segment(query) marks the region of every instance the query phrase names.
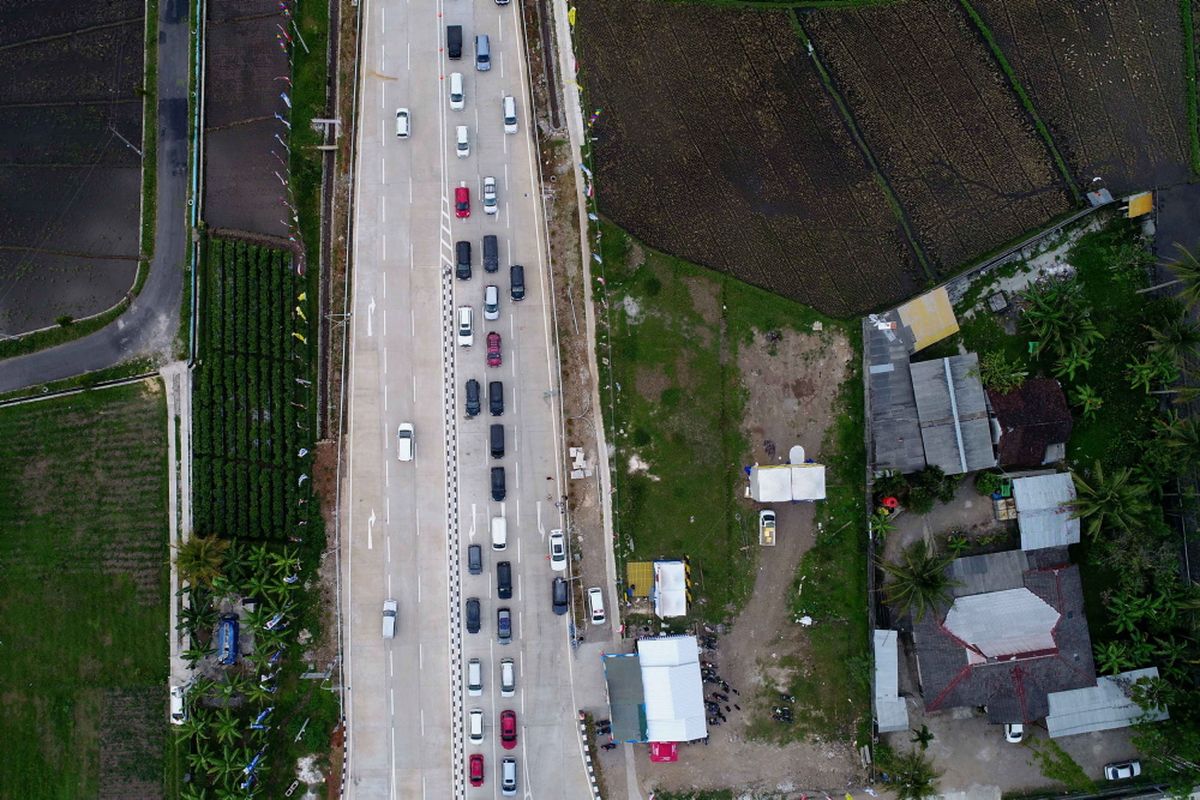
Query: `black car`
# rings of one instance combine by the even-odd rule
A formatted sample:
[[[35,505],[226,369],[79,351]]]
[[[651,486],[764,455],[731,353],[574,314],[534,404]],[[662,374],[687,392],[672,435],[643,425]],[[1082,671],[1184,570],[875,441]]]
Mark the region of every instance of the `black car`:
[[[466,603],[466,622],[467,632],[471,634],[479,633],[481,625],[481,615],[480,602],[478,598],[469,598]]]
[[[506,496],[506,489],[505,472],[503,467],[493,467],[491,471],[491,496],[493,500],[498,502],[504,500]]]
[[[512,596],[512,577],[511,562],[507,561],[499,561],[496,566],[498,594],[499,599],[510,599]]]
[[[500,381],[490,381],[489,386],[488,395],[490,412],[492,416],[499,416],[504,414],[504,406],[503,383]]]
[[[512,640],[512,616],[509,608],[500,608],[497,612],[498,640],[500,644],[509,644]]]
[[[568,586],[566,580],[561,577],[555,577],[552,583],[552,602],[553,612],[557,615],[561,615],[566,614],[568,607]]]
[[[471,254],[471,245],[469,241],[458,241],[456,244],[456,276],[462,280],[470,280],[472,275]]]
[[[502,424],[492,424],[490,427],[490,434],[489,438],[490,446],[490,453],[492,458],[503,458],[505,453],[504,428]]]
[[[469,574],[474,575],[478,575],[482,573],[482,547],[476,543],[468,546],[468,564]]]
[[[517,301],[524,300],[525,294],[524,269],[522,265],[512,265],[510,268],[510,292],[512,300]]]
[[[480,385],[478,381],[474,379],[470,379],[466,382],[465,401],[465,412],[468,417],[473,417],[479,414],[481,409],[480,390]]]
[[[496,235],[485,235],[483,238],[483,255],[482,260],[485,271],[490,273],[498,271],[498,240]]]

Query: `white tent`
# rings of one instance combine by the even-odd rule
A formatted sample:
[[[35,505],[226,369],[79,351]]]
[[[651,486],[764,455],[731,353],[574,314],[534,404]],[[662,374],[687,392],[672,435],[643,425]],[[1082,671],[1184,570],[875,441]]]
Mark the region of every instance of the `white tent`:
[[[824,465],[807,463],[798,464],[764,465],[755,464],[750,470],[749,483],[749,493],[751,498],[760,503],[823,500],[826,495]]]
[[[656,615],[661,618],[685,616],[687,612],[687,578],[685,564],[681,561],[657,561],[653,563],[654,581],[654,607]]]
[[[637,646],[642,675],[647,740],[654,742],[679,742],[699,740],[707,736],[707,730],[697,641],[692,635],[639,639]]]

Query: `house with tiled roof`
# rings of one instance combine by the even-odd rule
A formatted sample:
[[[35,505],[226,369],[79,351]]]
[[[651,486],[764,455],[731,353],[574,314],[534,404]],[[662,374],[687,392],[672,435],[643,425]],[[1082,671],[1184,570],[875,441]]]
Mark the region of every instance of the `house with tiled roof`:
[[[914,625],[913,635],[919,681],[926,709],[930,712],[959,707],[983,707],[991,723],[1032,722],[1048,715],[1050,693],[1095,686],[1096,674],[1084,610],[1079,568],[1069,563],[1065,546],[1026,551],[1020,550],[956,559],[947,569],[956,583],[949,602]]]
[[[1065,446],[1072,429],[1071,411],[1059,382],[1051,378],[1029,378],[1020,387],[1007,393],[988,390],[988,397],[997,429],[994,433],[998,463],[1003,467],[1032,468],[1062,460],[1065,456]]]

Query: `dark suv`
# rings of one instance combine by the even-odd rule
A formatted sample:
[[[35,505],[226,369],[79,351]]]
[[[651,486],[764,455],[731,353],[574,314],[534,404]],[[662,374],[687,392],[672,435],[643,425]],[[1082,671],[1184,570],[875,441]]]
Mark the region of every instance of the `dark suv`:
[[[480,390],[480,385],[478,381],[474,379],[470,379],[466,382],[465,399],[465,412],[468,417],[473,417],[479,414],[481,409]]]
[[[566,613],[568,609],[568,586],[566,580],[561,577],[555,577],[552,583],[552,604],[553,612],[557,615],[562,615]]]
[[[499,561],[496,566],[498,594],[498,599],[510,599],[512,596],[512,577],[511,562],[507,561]]]
[[[480,602],[478,598],[469,598],[466,602],[466,625],[468,633],[473,634],[480,632],[481,622],[481,615]]]
[[[504,500],[506,496],[506,489],[505,472],[503,467],[493,467],[491,471],[491,496],[493,500],[498,502]]]
[[[499,416],[504,414],[504,408],[503,383],[500,381],[490,381],[489,386],[488,395],[490,412],[492,416]]]
[[[469,241],[458,241],[456,244],[456,277],[462,280],[470,280],[472,275],[471,256],[471,245]]]
[[[498,271],[498,240],[496,235],[485,235],[483,238],[483,264],[485,271],[490,273]]]

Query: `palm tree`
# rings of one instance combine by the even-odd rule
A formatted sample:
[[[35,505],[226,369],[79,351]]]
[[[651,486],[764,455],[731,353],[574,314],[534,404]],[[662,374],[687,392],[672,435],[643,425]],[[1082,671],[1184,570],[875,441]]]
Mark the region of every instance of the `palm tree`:
[[[282,579],[299,573],[300,567],[300,561],[297,549],[284,546],[281,552],[272,552],[270,555],[270,561],[278,577]]]
[[[1138,629],[1144,615],[1141,606],[1137,601],[1141,599],[1123,593],[1117,595],[1111,599],[1108,605],[1108,609],[1111,615],[1111,622],[1115,631],[1120,634],[1129,634]]]
[[[924,541],[920,540],[906,548],[899,563],[884,562],[879,565],[892,579],[885,587],[885,596],[889,604],[895,605],[900,612],[912,612],[916,622],[920,622],[926,613],[934,610],[949,598],[950,590],[960,584],[950,578],[945,571],[953,560],[953,556],[940,556],[928,550]]]
[[[1179,378],[1180,373],[1177,365],[1162,351],[1150,351],[1144,359],[1134,361],[1127,365],[1127,375],[1130,381],[1130,387],[1134,389],[1141,388],[1148,394],[1152,391],[1153,384],[1170,384]]]
[[[187,696],[190,702],[194,703],[198,702],[209,694],[215,688],[215,681],[208,677],[203,675],[199,675],[192,680],[187,692]]]
[[[273,693],[260,683],[256,681],[251,681],[247,687],[245,694],[248,702],[260,706],[264,705],[272,698]]]
[[[880,769],[891,775],[890,787],[894,789],[897,800],[925,800],[936,795],[936,783],[941,774],[935,770],[932,763],[922,751],[913,751],[899,754],[881,748],[878,760]]]
[[[211,647],[205,647],[195,644],[195,640],[193,640],[193,646],[181,652],[180,655],[187,663],[189,667],[195,667],[198,662],[212,653]]]
[[[1181,244],[1175,243],[1179,253],[1179,257],[1166,265],[1175,276],[1174,280],[1154,288],[1180,283],[1181,287],[1178,296],[1188,307],[1194,307],[1200,300],[1200,263],[1195,254]]]
[[[1075,387],[1072,391],[1070,399],[1072,404],[1081,407],[1081,413],[1085,419],[1091,419],[1095,414],[1103,405],[1103,400],[1090,385],[1084,384]]]
[[[1167,448],[1182,450],[1184,455],[1193,455],[1200,450],[1200,430],[1194,417],[1181,418],[1175,410],[1168,410],[1165,416],[1155,418],[1154,423],[1159,439]]]
[[[1104,674],[1114,675],[1132,668],[1135,666],[1129,646],[1125,641],[1113,641],[1102,645],[1096,644],[1095,649],[1095,658],[1098,669]]]
[[[1077,371],[1090,369],[1092,350],[1073,349],[1064,354],[1056,361],[1051,371],[1057,377],[1065,377],[1070,381],[1074,383]]]
[[[196,772],[204,772],[211,775],[215,762],[215,757],[211,749],[197,741],[195,748],[187,754],[187,761],[190,769]]]
[[[1072,473],[1077,493],[1077,497],[1073,505],[1072,518],[1086,521],[1086,530],[1091,537],[1098,538],[1102,529],[1109,527],[1129,529],[1137,524],[1151,508],[1148,496],[1151,487],[1137,480],[1132,468],[1120,468],[1110,475],[1106,475],[1100,461],[1095,460],[1092,477],[1086,480],[1078,473]]]
[[[1170,317],[1158,325],[1143,325],[1144,329],[1152,336],[1147,344],[1152,351],[1161,352],[1178,365],[1184,365],[1200,348],[1200,329],[1185,314]]]
[[[213,536],[192,535],[186,543],[176,548],[176,565],[182,580],[205,586],[212,586],[214,580],[222,574],[226,552],[230,545],[229,541]]]
[[[1137,680],[1129,689],[1129,696],[1143,711],[1147,711],[1167,708],[1175,704],[1179,697],[1179,693],[1170,682],[1158,677],[1145,677]]]
[[[217,713],[214,720],[214,730],[217,741],[223,745],[229,745],[235,743],[240,737],[240,723],[229,708],[222,708]]]
[[[208,800],[207,788],[198,785],[194,783],[188,783],[183,786],[180,795],[180,800]]]
[[[209,722],[207,717],[194,710],[178,728],[178,733],[181,738],[193,741],[199,750],[201,743],[209,738]]]

